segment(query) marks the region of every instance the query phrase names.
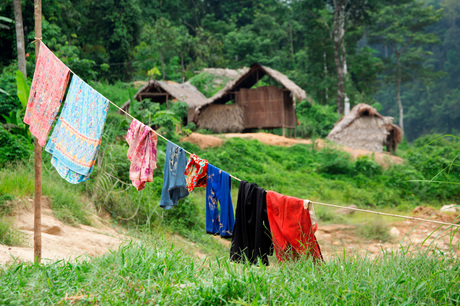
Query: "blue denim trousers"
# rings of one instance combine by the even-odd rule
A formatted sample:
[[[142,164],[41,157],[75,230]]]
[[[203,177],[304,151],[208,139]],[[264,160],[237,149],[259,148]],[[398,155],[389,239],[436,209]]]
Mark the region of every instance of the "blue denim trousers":
[[[186,186],[186,181],[184,173],[187,161],[184,149],[176,145],[169,141],[167,141],[163,185],[160,203],[160,207],[167,209],[169,209],[178,204],[178,201],[190,195]]]
[[[208,164],[206,195],[206,229],[207,233],[216,235],[219,234],[223,237],[232,237],[235,222],[232,201],[230,192],[231,190],[231,180],[229,174],[217,168],[210,164]],[[218,202],[220,203],[220,219],[219,217]]]

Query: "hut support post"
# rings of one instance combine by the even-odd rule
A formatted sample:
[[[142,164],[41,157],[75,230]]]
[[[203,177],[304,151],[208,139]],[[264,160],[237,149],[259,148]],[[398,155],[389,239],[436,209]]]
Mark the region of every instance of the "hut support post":
[[[34,205],[34,263],[40,263],[42,255],[41,232],[41,207],[42,185],[42,148],[39,144],[37,138],[35,138],[34,143],[35,165],[35,182]],[[42,5],[41,0],[34,0],[34,7],[35,29],[35,38],[40,39],[35,42],[35,48],[36,62],[38,59],[40,41],[42,34],[41,21],[42,9]]]
[[[166,108],[168,111],[169,107],[168,102],[169,98],[169,94],[166,94]]]

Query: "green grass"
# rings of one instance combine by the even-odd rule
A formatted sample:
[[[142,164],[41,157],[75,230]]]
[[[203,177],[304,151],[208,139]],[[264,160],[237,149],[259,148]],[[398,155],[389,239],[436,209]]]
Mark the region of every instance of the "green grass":
[[[86,217],[85,206],[86,204],[79,189],[75,188],[60,177],[53,169],[48,170],[50,166],[45,162],[43,163],[42,180],[42,192],[44,196],[48,196],[51,201],[51,207],[54,211],[55,216],[63,222],[69,224],[74,225],[78,223],[89,224],[89,220]],[[34,185],[34,173],[32,162],[25,164],[12,164],[0,170],[0,196],[8,195],[17,198],[33,197],[35,188]]]
[[[460,261],[436,253],[432,254],[423,253],[413,257],[400,253],[386,253],[374,259],[368,257],[334,258],[318,266],[308,259],[267,267],[257,267],[231,263],[228,258],[211,258],[199,260],[182,252],[158,236],[149,243],[142,241],[122,246],[119,250],[95,259],[78,262],[59,261],[46,265],[39,265],[17,262],[0,269],[0,303],[13,305],[28,304],[65,304],[75,302],[79,304],[145,304],[178,305],[194,304],[213,305],[233,304],[246,305],[266,305],[289,304],[303,305],[320,304],[460,304]]]

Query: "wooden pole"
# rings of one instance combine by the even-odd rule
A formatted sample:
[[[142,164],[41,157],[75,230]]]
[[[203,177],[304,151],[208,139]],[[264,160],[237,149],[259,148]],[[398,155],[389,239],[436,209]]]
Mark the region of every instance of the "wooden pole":
[[[41,234],[41,207],[42,185],[42,148],[39,144],[36,137],[34,142],[35,164],[35,183],[34,206],[34,263],[40,263],[42,255]],[[41,19],[42,11],[42,5],[41,0],[34,0],[35,33],[35,38],[38,39],[35,44],[35,49],[36,61],[37,63],[39,51],[40,41],[42,37]]]

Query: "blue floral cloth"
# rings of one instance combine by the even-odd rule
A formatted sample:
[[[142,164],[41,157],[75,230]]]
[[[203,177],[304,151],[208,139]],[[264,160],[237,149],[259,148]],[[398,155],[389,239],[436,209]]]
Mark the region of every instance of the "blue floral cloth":
[[[65,103],[58,121],[45,148],[46,151],[52,154],[52,158],[51,163],[60,175],[69,182],[76,184],[88,180],[93,168],[101,141],[104,125],[108,115],[109,101],[83,81],[78,76],[74,75],[71,82]]]

